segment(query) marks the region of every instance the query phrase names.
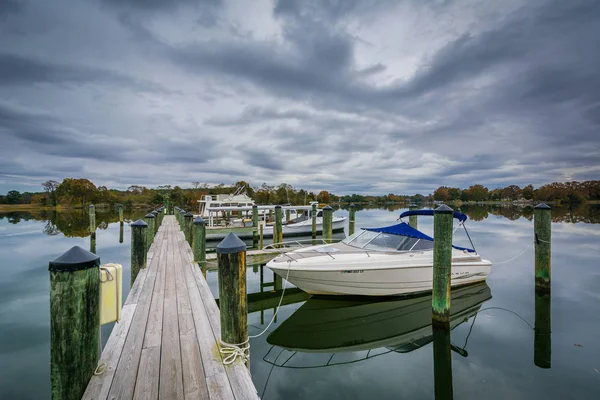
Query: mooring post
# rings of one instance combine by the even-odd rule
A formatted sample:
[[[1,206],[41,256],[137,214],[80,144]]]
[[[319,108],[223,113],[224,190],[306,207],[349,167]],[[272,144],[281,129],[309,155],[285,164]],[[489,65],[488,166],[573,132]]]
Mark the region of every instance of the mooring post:
[[[283,241],[282,224],[282,209],[280,205],[276,205],[278,206],[275,206],[275,220],[273,226],[273,243],[280,243]],[[278,245],[274,246],[277,247],[281,247]]]
[[[285,212],[286,219],[286,223],[290,222],[291,218],[291,211],[288,209],[286,209]]]
[[[99,270],[100,260],[98,256],[76,246],[49,263],[50,279],[50,299],[51,395],[52,399],[81,399],[89,380],[94,373],[98,359],[98,338],[100,315],[100,281]]]
[[[120,223],[119,230],[119,243],[123,243],[124,226],[123,223]]]
[[[534,337],[534,364],[539,367],[546,369],[551,368],[551,295],[548,293],[542,293],[536,290],[535,297],[535,314]]]
[[[449,318],[451,287],[452,240],[453,228],[453,210],[446,205],[442,205],[434,210],[434,240],[433,263],[433,279],[432,302],[433,319],[434,323],[440,322],[445,324],[449,322]]]
[[[322,234],[323,238],[326,243],[331,243],[332,239],[332,219],[333,209],[329,206],[323,207],[322,230]]]
[[[92,204],[90,204],[89,209],[89,230],[91,234],[95,234],[96,230],[96,225],[95,210],[95,206]]]
[[[166,209],[166,213],[167,215],[171,215],[171,209],[169,203],[169,199],[167,196],[165,200]]]
[[[205,222],[203,218],[199,216],[193,222],[193,227],[194,231],[192,237],[193,243],[192,247],[194,256],[194,261],[199,264],[202,269],[206,266],[206,226]]]
[[[218,263],[219,299],[221,330],[221,340],[226,343],[233,344],[240,344],[244,343],[248,340],[246,278],[246,244],[233,233],[229,233],[217,246],[216,250]]]
[[[131,224],[131,276],[130,285],[133,286],[140,269],[146,267],[147,257],[147,248],[146,246],[148,225],[141,219]]]
[[[349,209],[349,217],[348,234],[349,236],[354,234],[355,228],[355,215],[356,209],[354,204],[350,204]]]
[[[259,227],[259,249],[262,249],[264,244],[263,238],[264,238],[263,232],[264,228],[264,224],[260,224]]]
[[[451,350],[451,342],[449,321],[441,325],[435,323],[432,327],[433,335],[434,378],[434,396],[436,400],[449,400],[453,399],[452,359]]]
[[[258,240],[258,231],[257,233],[258,225],[258,207],[255,203],[252,207],[252,217],[253,237],[253,247],[256,248]]]
[[[312,235],[313,243],[311,244],[315,245],[316,244],[315,239],[316,239],[317,229],[316,230],[317,224],[317,204],[313,202],[312,207],[311,213],[312,221]]]
[[[185,230],[184,233],[186,240],[190,246],[191,248],[193,245],[193,215],[191,212],[187,212],[184,216],[184,226]]]
[[[147,238],[146,245],[146,251],[148,251],[152,244],[154,239],[154,232],[155,218],[154,214],[150,213],[149,213],[145,215],[144,220],[149,228],[146,231]]]
[[[90,243],[90,252],[95,253],[96,253],[96,225],[95,210],[95,206],[92,204],[90,204],[89,209],[89,221]]]
[[[154,210],[150,213],[154,215],[154,236],[155,236],[158,230],[160,223],[159,212],[156,210]]]
[[[542,293],[551,293],[551,208],[543,202],[534,207],[534,230],[535,252],[535,287],[537,292]]]
[[[122,204],[118,204],[117,209],[118,207],[119,221],[121,225],[124,223],[123,206]]]
[[[416,215],[412,215],[410,216],[409,217],[409,226],[413,227],[413,228],[417,229],[418,223],[417,217]],[[417,208],[419,207],[415,204],[413,203],[409,205],[409,210],[411,211],[419,209]]]

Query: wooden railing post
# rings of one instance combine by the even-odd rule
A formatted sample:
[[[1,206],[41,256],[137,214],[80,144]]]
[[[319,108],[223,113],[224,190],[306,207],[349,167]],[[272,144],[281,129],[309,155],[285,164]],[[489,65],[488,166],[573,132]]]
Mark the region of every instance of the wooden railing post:
[[[145,268],[147,260],[147,235],[148,225],[140,219],[130,225],[131,227],[131,276],[130,285],[133,286],[140,269]]]

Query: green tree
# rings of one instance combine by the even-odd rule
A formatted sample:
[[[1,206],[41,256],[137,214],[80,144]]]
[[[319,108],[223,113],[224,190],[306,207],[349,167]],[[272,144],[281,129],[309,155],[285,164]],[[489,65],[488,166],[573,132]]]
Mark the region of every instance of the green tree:
[[[6,200],[8,204],[17,204],[21,202],[22,198],[22,196],[20,192],[15,190],[12,190],[8,192],[6,196]]]

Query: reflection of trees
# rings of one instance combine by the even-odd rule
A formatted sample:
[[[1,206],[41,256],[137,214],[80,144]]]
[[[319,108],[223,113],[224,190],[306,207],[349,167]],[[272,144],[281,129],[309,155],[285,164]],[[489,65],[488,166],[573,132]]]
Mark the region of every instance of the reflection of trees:
[[[491,211],[489,207],[486,206],[468,205],[461,206],[461,211],[465,214],[472,220],[476,221],[480,221],[486,219]]]
[[[463,205],[462,210],[470,219],[477,221],[484,219],[490,214],[504,217],[510,220],[516,220],[523,217],[529,220],[533,220],[533,206],[527,206],[523,207],[514,205],[502,206],[504,205],[487,205],[481,206],[467,205]],[[552,207],[552,221],[557,222],[578,223],[576,222],[595,223],[600,223],[600,205],[575,204],[571,207]]]
[[[22,221],[27,220],[45,221],[43,232],[48,235],[53,236],[62,233],[67,237],[89,237],[89,214],[83,210],[63,211],[59,212],[52,210],[40,210],[31,212],[18,212],[0,213],[0,220],[6,218],[10,224],[16,224]],[[119,219],[117,210],[101,210],[96,216],[98,222],[97,229],[106,230],[110,223],[117,223]],[[148,211],[137,210],[129,213],[127,221],[135,220],[144,216]]]
[[[55,236],[53,235],[57,235],[61,232],[60,231],[56,225],[51,221],[49,221],[51,220],[47,221],[43,231],[46,235]]]

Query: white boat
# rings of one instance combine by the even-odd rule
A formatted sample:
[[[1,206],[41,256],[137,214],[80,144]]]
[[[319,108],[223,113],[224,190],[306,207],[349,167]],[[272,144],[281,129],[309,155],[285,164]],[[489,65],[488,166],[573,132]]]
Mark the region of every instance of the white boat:
[[[433,278],[433,238],[402,222],[396,225],[380,228],[362,229],[338,243],[306,247],[282,254],[269,262],[267,267],[299,288],[311,294],[384,296],[389,295],[404,295],[431,291]],[[484,281],[491,270],[492,263],[481,258],[474,249],[453,246],[452,253],[451,285],[454,286]],[[404,211],[400,218],[412,215],[433,215],[433,210]],[[455,211],[454,215],[463,227],[467,217],[463,214]]]

